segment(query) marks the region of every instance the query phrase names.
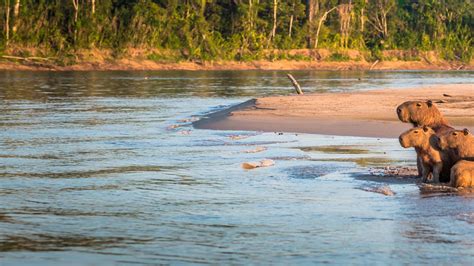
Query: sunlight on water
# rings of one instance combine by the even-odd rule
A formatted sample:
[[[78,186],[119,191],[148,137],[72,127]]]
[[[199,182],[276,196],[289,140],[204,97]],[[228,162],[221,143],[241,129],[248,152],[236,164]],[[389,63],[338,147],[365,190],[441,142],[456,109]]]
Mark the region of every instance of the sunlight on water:
[[[359,263],[416,264],[471,264],[474,259],[474,197],[456,194],[422,194],[412,179],[381,178],[370,174],[370,169],[391,166],[414,166],[414,151],[401,149],[396,139],[385,139],[230,131],[195,130],[190,123],[206,113],[262,95],[290,94],[292,90],[284,72],[227,71],[221,72],[106,72],[50,73],[4,72],[0,74],[0,124],[1,130],[0,173],[0,260],[5,264],[25,263],[38,265],[65,264],[167,263],[264,264],[330,263],[345,264]],[[297,71],[293,73],[307,91],[337,91],[454,83],[472,83],[473,72],[319,72]],[[264,159],[275,160],[275,166],[247,171],[241,168],[242,162],[255,162]],[[396,195],[387,196],[362,189],[389,185]]]

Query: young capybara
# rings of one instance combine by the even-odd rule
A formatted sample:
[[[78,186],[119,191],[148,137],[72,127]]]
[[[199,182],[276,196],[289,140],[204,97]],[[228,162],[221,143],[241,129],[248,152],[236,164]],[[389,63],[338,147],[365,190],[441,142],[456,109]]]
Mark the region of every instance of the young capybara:
[[[466,128],[462,130],[454,130],[438,136],[437,140],[437,144],[440,149],[447,151],[453,162],[455,163],[460,160],[465,160],[474,161],[474,137]]]
[[[401,146],[405,148],[414,147],[421,164],[422,181],[426,182],[431,174],[435,183],[444,182],[448,182],[450,179],[450,169],[452,166],[450,159],[446,152],[436,149],[433,145],[433,138],[436,138],[436,133],[432,128],[425,126],[421,127],[415,127],[401,134],[399,140]]]
[[[430,127],[435,131],[437,135],[443,134],[452,130],[455,130],[448,123],[435,104],[430,100],[426,101],[407,101],[399,105],[396,110],[399,120],[405,123],[411,123],[415,127],[422,126],[426,126]],[[419,176],[422,176],[422,165],[421,158],[417,157],[417,164],[418,172]]]
[[[463,188],[474,187],[474,162],[472,161],[460,160],[451,168],[451,175],[450,186],[454,187],[455,188]]]

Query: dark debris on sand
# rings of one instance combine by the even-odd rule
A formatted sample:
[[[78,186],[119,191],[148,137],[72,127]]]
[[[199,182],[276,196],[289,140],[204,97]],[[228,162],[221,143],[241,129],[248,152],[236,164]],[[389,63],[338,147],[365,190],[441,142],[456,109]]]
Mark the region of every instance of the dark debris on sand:
[[[413,179],[418,177],[418,173],[416,168],[414,167],[402,166],[386,166],[388,167],[384,167],[370,168],[369,171],[370,174],[376,176],[391,177],[403,179],[401,178],[409,178]]]
[[[413,167],[401,166],[390,166],[388,167],[373,167],[368,169],[368,173],[356,173],[354,177],[355,179],[360,180],[384,183],[400,184],[415,183],[417,178],[418,178],[417,173],[417,169]]]

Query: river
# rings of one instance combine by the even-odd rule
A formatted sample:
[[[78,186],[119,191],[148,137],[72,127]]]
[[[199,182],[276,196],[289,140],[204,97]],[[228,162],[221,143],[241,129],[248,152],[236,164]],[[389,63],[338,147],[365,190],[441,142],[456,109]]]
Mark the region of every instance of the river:
[[[206,114],[258,96],[291,94],[293,90],[283,71],[244,71],[200,72],[170,71],[166,72],[0,72],[0,264],[52,265],[117,264],[304,264],[324,263],[347,264],[458,264],[471,265],[474,261],[474,196],[449,193],[422,193],[413,179],[387,179],[367,175],[374,168],[392,166],[414,166],[414,151],[401,148],[396,139],[383,139],[286,133],[282,134],[238,131],[196,130],[190,123]],[[440,84],[473,83],[474,72],[336,72],[292,71],[306,92],[339,91],[413,87]],[[275,166],[247,171],[241,168],[241,162],[274,159]],[[387,185],[397,194],[391,197],[366,190]]]

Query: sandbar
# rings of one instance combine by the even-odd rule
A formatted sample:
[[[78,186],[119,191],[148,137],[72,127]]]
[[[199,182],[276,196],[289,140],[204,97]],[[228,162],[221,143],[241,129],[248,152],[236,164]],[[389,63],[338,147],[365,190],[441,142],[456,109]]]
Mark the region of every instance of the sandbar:
[[[472,84],[454,84],[402,89],[383,89],[351,92],[333,93],[318,93],[299,95],[265,97],[254,99],[208,115],[193,123],[194,128],[224,130],[241,130],[271,132],[307,133],[328,135],[388,138],[394,138],[399,136],[401,132],[411,127],[411,124],[402,123],[398,120],[395,110],[398,105],[409,100],[432,100],[445,116],[451,125],[457,128],[467,128],[474,132],[474,83]]]

